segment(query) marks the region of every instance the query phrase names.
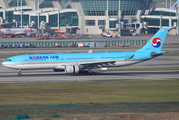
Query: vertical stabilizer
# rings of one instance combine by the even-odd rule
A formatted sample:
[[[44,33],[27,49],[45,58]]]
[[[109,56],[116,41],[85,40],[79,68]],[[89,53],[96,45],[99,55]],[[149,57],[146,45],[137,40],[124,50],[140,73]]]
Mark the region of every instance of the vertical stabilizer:
[[[178,8],[178,0],[177,0],[175,4],[170,8],[173,9],[177,10]]]
[[[149,41],[144,47],[137,51],[144,51],[159,52],[161,49],[167,34],[168,30],[168,28],[163,28],[159,29],[159,30]]]

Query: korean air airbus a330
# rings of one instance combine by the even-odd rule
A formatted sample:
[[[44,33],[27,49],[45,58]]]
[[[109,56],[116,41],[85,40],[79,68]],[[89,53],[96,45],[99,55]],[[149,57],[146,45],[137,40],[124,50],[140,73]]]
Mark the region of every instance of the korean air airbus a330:
[[[58,71],[63,70],[68,74],[77,74],[85,73],[87,72],[83,70],[88,69],[87,73],[89,74],[89,73],[93,74],[93,72],[91,72],[91,69],[101,68],[108,67],[118,67],[130,65],[146,61],[159,56],[162,55],[166,54],[166,51],[161,51],[161,49],[168,31],[168,28],[161,28],[149,41],[144,47],[136,51],[128,52],[104,52],[94,53],[90,52],[86,53],[71,53],[51,54],[42,54],[22,55],[14,56],[9,58],[1,64],[4,66],[10,68],[19,70],[18,71],[18,75],[22,75],[20,70],[25,70],[46,69],[53,69],[54,71]]]

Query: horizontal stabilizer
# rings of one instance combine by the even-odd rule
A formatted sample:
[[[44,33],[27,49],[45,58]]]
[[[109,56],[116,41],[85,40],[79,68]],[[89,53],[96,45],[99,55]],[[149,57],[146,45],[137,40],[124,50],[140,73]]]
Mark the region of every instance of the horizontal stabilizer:
[[[150,55],[152,58],[157,57],[168,53],[165,51],[161,51],[161,53],[158,53],[152,52]]]

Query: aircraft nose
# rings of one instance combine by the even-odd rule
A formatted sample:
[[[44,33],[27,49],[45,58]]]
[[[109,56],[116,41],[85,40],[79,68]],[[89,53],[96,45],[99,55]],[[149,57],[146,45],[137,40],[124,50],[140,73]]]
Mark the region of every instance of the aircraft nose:
[[[5,64],[6,63],[2,62],[2,65],[5,66]]]
[[[2,66],[6,67],[8,65],[4,62],[6,61],[2,62]]]
[[[2,62],[2,65],[5,66],[5,62]]]

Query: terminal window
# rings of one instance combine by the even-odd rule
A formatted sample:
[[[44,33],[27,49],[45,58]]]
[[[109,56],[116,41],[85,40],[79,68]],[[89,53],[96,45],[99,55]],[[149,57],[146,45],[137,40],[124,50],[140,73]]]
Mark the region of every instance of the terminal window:
[[[85,21],[86,25],[87,26],[95,26],[95,20],[87,20]]]
[[[106,21],[104,20],[98,20],[98,26],[101,26],[99,25],[103,26],[104,25],[105,26],[106,25]]]

